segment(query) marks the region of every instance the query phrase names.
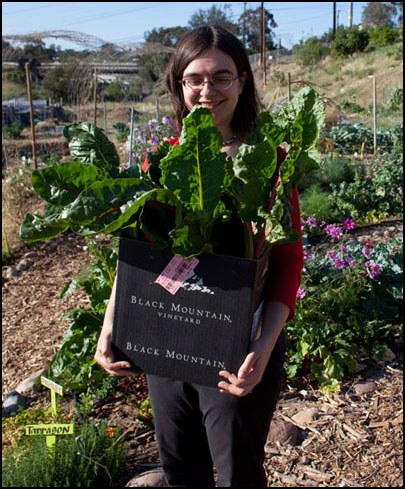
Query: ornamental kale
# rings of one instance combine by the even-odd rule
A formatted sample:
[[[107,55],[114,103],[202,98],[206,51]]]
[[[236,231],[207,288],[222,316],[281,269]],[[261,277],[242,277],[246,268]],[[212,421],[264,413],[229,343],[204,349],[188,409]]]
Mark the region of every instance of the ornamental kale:
[[[312,89],[304,88],[277,116],[264,111],[257,119],[255,131],[248,136],[234,160],[222,152],[222,139],[209,110],[196,105],[185,119],[179,143],[173,147],[166,141],[147,154],[149,166],[145,172],[140,163],[125,169],[120,168],[119,159],[114,146],[99,129],[88,123],[74,124],[64,129],[64,135],[68,139],[73,162],[33,171],[32,184],[37,193],[47,202],[44,215],[27,214],[21,226],[21,237],[30,242],[54,238],[68,229],[85,236],[101,234],[119,235],[153,242],[158,247],[170,247],[174,253],[187,257],[194,256],[206,251],[255,258],[276,243],[299,240],[299,233],[291,227],[290,204],[292,190],[306,173],[318,166],[320,156],[314,146],[324,122],[325,112],[322,102]],[[277,147],[283,143],[288,154],[276,179]]]

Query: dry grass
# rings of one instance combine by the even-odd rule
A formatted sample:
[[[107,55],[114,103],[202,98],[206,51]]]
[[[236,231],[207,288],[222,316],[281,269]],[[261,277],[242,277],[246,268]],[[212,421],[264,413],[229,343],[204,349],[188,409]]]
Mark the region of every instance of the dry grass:
[[[9,252],[7,240],[13,254],[21,248],[24,243],[19,236],[20,225],[24,218],[27,212],[41,212],[43,205],[39,198],[32,188],[30,181],[30,170],[24,170],[21,168],[13,168],[5,172],[2,179],[2,257],[7,256]]]
[[[288,73],[291,73],[291,81],[304,80],[311,84],[321,95],[333,100],[337,104],[347,101],[351,101],[368,110],[372,103],[373,83],[370,76],[375,76],[377,81],[377,104],[387,105],[395,89],[403,87],[403,60],[394,58],[395,47],[390,47],[367,53],[361,53],[345,59],[335,60],[329,57],[326,58],[315,67],[310,69],[300,67],[294,62],[271,64],[267,74],[268,83],[264,90],[262,86],[262,75],[259,68],[257,72],[257,79],[262,101],[267,108],[273,103],[282,101],[286,99],[288,90],[286,82]],[[300,84],[292,84],[292,95],[299,90]],[[395,122],[400,122],[403,114],[399,114]]]

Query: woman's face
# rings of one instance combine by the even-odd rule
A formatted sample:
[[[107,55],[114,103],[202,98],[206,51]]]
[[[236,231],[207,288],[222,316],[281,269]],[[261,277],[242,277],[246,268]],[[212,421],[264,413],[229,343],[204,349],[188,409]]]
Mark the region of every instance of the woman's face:
[[[224,139],[232,136],[231,123],[234,111],[238,102],[239,95],[242,93],[244,84],[247,75],[245,72],[239,79],[236,66],[232,58],[224,52],[218,49],[213,48],[203,52],[200,56],[191,61],[184,70],[182,80],[202,80],[206,82],[220,76],[225,77],[236,78],[230,87],[225,90],[220,90],[213,87],[211,83],[205,83],[203,87],[198,91],[194,91],[183,85],[183,92],[185,104],[188,110],[191,110],[193,106],[197,104],[207,108],[211,111],[214,120],[214,124],[221,132]]]

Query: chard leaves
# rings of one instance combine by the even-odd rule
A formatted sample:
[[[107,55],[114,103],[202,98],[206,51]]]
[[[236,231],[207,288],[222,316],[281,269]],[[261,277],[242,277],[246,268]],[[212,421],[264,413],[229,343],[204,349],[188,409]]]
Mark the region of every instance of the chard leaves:
[[[73,124],[64,128],[63,133],[69,144],[69,149],[72,159],[85,163],[90,163],[95,165],[100,168],[104,168],[108,170],[119,167],[119,157],[114,145],[105,135],[101,129],[88,122],[80,122],[82,123]]]
[[[162,173],[161,182],[164,186],[172,191],[179,199],[186,212],[198,215],[203,214],[214,215],[223,191],[225,178],[225,171],[230,171],[230,166],[227,161],[226,154],[221,152],[222,140],[220,132],[214,127],[211,112],[207,109],[195,106],[183,122],[183,130],[180,138],[179,145],[174,146],[167,156],[160,161],[160,165]]]
[[[55,237],[69,229],[83,235],[116,234],[152,240],[159,247],[171,246],[173,253],[188,257],[220,249],[222,253],[234,254],[224,248],[234,241],[238,252],[244,248],[247,256],[253,256],[253,246],[257,256],[274,243],[293,241],[299,239],[299,232],[291,228],[290,205],[292,189],[298,185],[302,177],[318,165],[319,155],[315,147],[319,132],[324,123],[325,113],[322,102],[312,89],[304,88],[278,115],[263,111],[256,120],[256,128],[245,140],[234,160],[222,152],[222,135],[215,126],[210,110],[195,106],[184,120],[179,144],[172,147],[167,141],[148,153],[149,168],[145,171],[140,168],[119,169],[119,158],[113,143],[109,141],[101,130],[88,123],[73,124],[64,129],[72,157],[75,161],[33,171],[32,182],[34,189],[47,203],[44,216],[27,214],[20,228],[21,237],[29,243]],[[287,156],[280,168],[280,181],[276,188],[277,147],[282,143],[286,147]],[[269,202],[274,200],[273,208],[269,212]]]

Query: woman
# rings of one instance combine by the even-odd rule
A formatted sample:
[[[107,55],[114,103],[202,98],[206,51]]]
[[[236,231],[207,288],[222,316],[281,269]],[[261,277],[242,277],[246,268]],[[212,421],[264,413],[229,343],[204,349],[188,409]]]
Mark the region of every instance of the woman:
[[[149,375],[147,377],[161,462],[169,486],[214,486],[213,465],[217,472],[217,485],[221,487],[266,487],[267,481],[263,466],[264,448],[271,419],[281,390],[285,348],[282,327],[294,315],[296,294],[300,283],[300,275],[303,264],[302,241],[290,244],[274,245],[272,253],[270,267],[271,272],[263,315],[261,335],[251,344],[249,353],[238,372],[221,371],[217,388],[205,386]],[[187,34],[178,44],[169,64],[166,81],[173,100],[177,127],[180,133],[183,119],[196,103],[211,110],[215,125],[223,137],[223,151],[234,158],[246,134],[254,129],[254,122],[258,114],[258,105],[253,76],[246,53],[240,41],[220,26],[210,26],[197,29]],[[115,283],[95,355],[95,360],[113,375],[127,375],[128,362],[115,362],[110,348],[115,289]],[[293,226],[300,231],[300,218],[297,192],[294,188],[291,204],[296,210],[291,213]],[[286,155],[279,149],[279,165]],[[170,144],[178,144],[178,138],[173,138]]]

